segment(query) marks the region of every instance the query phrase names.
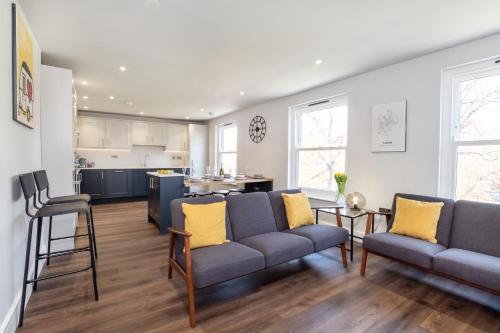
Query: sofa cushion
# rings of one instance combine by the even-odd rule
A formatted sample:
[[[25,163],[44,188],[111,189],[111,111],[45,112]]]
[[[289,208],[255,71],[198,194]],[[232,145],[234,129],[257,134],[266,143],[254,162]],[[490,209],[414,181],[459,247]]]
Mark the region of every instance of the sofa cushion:
[[[171,203],[171,207],[172,227],[179,230],[185,230],[185,216],[182,210],[182,203],[195,204],[207,204],[224,201],[224,198],[217,196],[210,197],[208,196],[206,197],[184,198],[172,200]],[[175,251],[176,255],[181,255],[184,247],[184,239],[181,237],[177,237],[175,244]],[[226,213],[226,240],[233,240],[233,236],[231,226],[227,212]]]
[[[304,237],[282,232],[270,232],[267,233],[256,235],[241,239],[239,242],[256,250],[264,254],[266,263],[266,267],[270,267],[314,253],[314,247],[312,241]]]
[[[387,232],[385,233],[378,233],[365,236],[363,240],[363,247],[370,251],[371,251],[399,260],[413,264],[425,268],[431,268],[432,264],[432,259],[434,255],[446,249],[445,247],[439,244],[434,244],[426,241]]]
[[[269,198],[267,194],[263,192],[256,192],[252,193],[247,193],[239,195],[229,196],[226,198],[228,211],[234,237],[236,241],[246,237],[276,231],[276,225]]]
[[[436,235],[437,231],[437,226],[443,204],[442,202],[432,203],[407,199],[399,197],[396,198],[397,206],[396,204],[397,210],[392,225],[392,227],[389,232],[412,237],[425,240],[433,243],[437,243]]]
[[[225,225],[226,219],[226,202],[222,201],[204,205],[196,204],[194,205],[186,203],[182,203],[182,209],[185,216],[185,231],[191,234],[190,241],[190,247],[193,249],[201,247],[219,245],[230,241],[226,239],[226,234],[227,234]]]
[[[284,232],[293,234],[308,238],[313,242],[315,251],[319,251],[336,246],[345,242],[349,239],[349,232],[345,229],[334,226],[314,224],[301,227],[294,229],[285,230]]]
[[[461,200],[456,202],[455,207],[454,219],[452,227],[450,243],[450,248],[458,248],[471,251],[478,252],[496,257],[500,257],[500,204],[465,201]]]
[[[289,189],[291,190],[272,191],[267,193],[269,197],[271,204],[278,232],[289,229],[288,220],[287,221],[286,210],[284,205],[284,201],[282,197],[281,193],[294,194],[301,193],[300,189]]]
[[[500,258],[476,252],[461,249],[451,248],[437,254],[433,260],[433,267],[436,271],[474,283],[500,292]]]
[[[388,223],[387,230],[391,230],[392,226],[396,212],[396,198],[399,197],[414,200],[428,202],[443,202],[444,206],[442,207],[441,212],[438,223],[436,237],[438,244],[448,247],[453,216],[454,206],[455,204],[453,200],[444,198],[435,197],[409,194],[399,193],[395,194],[392,206],[392,214],[391,218]]]
[[[192,262],[193,282],[195,288],[201,288],[238,277],[260,270],[265,268],[265,260],[263,254],[253,249],[236,242],[233,242],[220,245],[194,249],[192,252]],[[181,266],[185,269],[185,257],[183,253],[177,259]]]

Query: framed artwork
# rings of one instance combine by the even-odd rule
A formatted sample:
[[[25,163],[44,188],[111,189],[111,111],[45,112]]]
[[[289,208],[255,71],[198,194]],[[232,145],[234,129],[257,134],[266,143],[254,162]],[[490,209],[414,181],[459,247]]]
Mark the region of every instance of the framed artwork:
[[[407,102],[406,101],[401,101],[382,104],[372,106],[371,133],[371,152],[406,152],[406,124]]]
[[[16,9],[16,5],[12,3],[12,66],[13,106],[13,119],[18,122],[30,128],[35,128],[34,115],[35,70],[34,48],[33,37],[22,14]]]

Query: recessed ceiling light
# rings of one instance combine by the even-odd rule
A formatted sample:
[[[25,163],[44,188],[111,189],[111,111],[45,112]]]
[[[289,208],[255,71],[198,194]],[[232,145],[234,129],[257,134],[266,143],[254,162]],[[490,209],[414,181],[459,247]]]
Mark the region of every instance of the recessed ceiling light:
[[[319,65],[323,63],[323,60],[319,59],[318,58],[315,62],[316,65]]]
[[[127,68],[123,66],[121,66],[120,65],[119,70],[123,72],[127,70]]]
[[[141,111],[140,114],[141,115],[143,115],[145,113]]]
[[[82,81],[83,86],[84,85],[87,85],[88,84],[87,81]]]
[[[204,112],[205,111],[203,107],[202,109],[201,107],[200,112]]]
[[[188,120],[191,118],[189,117],[184,118],[187,120]]]
[[[72,79],[72,83],[74,83],[74,79]]]
[[[238,94],[243,95],[246,93],[244,91],[239,91],[241,92]]]
[[[88,106],[86,106],[82,107],[86,110],[88,109]]]
[[[83,96],[83,99],[86,100],[88,99],[88,96]]]
[[[128,106],[133,106],[134,104],[134,103],[130,101],[126,101],[125,104]]]
[[[114,100],[116,98],[113,96],[109,96],[110,101],[111,100]]]

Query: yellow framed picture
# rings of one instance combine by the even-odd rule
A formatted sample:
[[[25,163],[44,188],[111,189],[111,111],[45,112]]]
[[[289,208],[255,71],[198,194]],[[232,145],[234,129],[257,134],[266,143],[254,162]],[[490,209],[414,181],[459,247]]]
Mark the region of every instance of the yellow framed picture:
[[[20,12],[16,10],[16,5],[12,3],[12,67],[13,71],[12,75],[13,95],[13,119],[18,122],[30,128],[35,128],[34,114],[35,72],[35,68],[33,36],[28,28],[24,18]]]

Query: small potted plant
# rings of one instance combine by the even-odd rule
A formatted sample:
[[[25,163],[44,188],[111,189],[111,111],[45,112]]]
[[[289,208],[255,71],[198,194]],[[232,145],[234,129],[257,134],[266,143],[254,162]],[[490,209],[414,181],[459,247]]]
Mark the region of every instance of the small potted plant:
[[[340,172],[338,172],[333,175],[337,184],[337,193],[335,201],[339,204],[345,203],[345,190],[347,179],[348,178],[346,173]]]

